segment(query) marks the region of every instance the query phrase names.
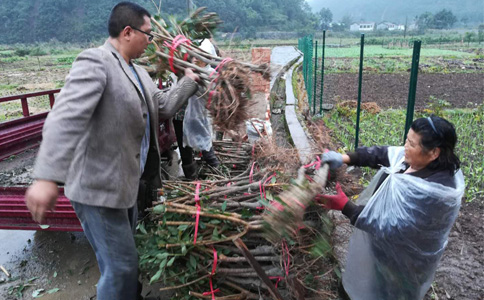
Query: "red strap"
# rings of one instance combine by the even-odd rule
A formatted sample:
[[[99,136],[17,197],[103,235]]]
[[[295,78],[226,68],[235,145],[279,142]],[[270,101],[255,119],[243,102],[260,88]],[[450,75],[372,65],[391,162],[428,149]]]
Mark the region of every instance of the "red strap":
[[[197,210],[196,217],[195,232],[194,236],[194,240],[193,244],[195,245],[197,240],[198,230],[200,214],[200,210],[201,210],[199,194],[201,183],[199,182],[196,183],[195,199]]]
[[[283,277],[279,276],[272,276],[268,278],[271,279],[276,279],[275,287],[277,288],[278,287],[278,283],[283,280]]]
[[[289,274],[290,260],[290,253],[288,248],[287,243],[285,239],[283,239],[282,242],[282,255],[284,260],[284,258],[285,253],[287,256],[287,261],[282,260],[284,261],[283,262],[285,269],[286,276],[290,275]]]
[[[175,51],[179,51],[177,49],[180,45],[184,43],[190,45],[191,41],[184,36],[182,35],[177,35],[173,40],[171,44],[169,42],[165,41],[164,45],[169,48],[169,57],[168,61],[169,61],[170,70],[174,73],[176,73],[176,70],[174,66],[174,57]],[[184,59],[185,60],[189,59],[188,58],[188,54],[185,54]]]
[[[209,281],[210,285],[210,292],[204,292],[203,295],[205,296],[212,295],[212,300],[215,300],[215,293],[219,292],[220,290],[218,287],[215,291],[213,288],[212,276],[215,275],[217,267],[217,263],[218,257],[216,249],[213,246],[212,248],[214,256],[213,266],[212,267],[212,271],[210,275]]]
[[[206,296],[210,295],[211,293],[212,297],[212,300],[215,300],[215,293],[220,292],[220,289],[218,288],[215,290],[213,290],[213,286],[212,279],[211,276],[209,280],[211,292],[204,292],[203,295]]]
[[[207,110],[210,107],[212,99],[212,98],[215,94],[217,92],[213,90],[209,92],[208,98],[206,106]]]
[[[311,182],[315,182],[314,181],[311,177],[306,174],[305,175],[306,179]]]
[[[319,156],[317,156],[316,159],[317,160],[313,162],[304,166],[304,168],[308,168],[314,166],[315,166],[316,171],[317,170],[321,167],[321,160]]]
[[[225,64],[231,61],[233,61],[233,59],[228,57],[224,59],[216,66],[216,67],[209,76],[210,77],[211,77],[215,74],[216,74],[218,70],[222,68]]]
[[[284,212],[284,207],[280,203],[276,201],[272,201],[271,204],[273,207],[282,212],[283,210]]]
[[[305,210],[306,208],[307,207],[296,198],[292,198],[292,200],[302,208]]]
[[[216,250],[213,246],[212,248],[214,256],[214,261],[213,263],[211,275],[215,275],[217,267],[217,265],[218,255]]]
[[[265,185],[266,185],[268,181],[272,179],[272,177],[275,177],[276,175],[275,171],[271,176],[266,179],[262,185],[262,181],[259,182],[261,198],[266,199]]]

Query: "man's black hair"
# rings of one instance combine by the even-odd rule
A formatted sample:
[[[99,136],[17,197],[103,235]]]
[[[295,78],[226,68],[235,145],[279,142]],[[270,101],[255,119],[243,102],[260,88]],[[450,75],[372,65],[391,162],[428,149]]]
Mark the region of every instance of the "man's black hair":
[[[121,2],[114,6],[110,15],[108,23],[108,29],[110,37],[115,38],[119,36],[122,31],[126,26],[130,26],[134,27],[139,28],[144,24],[144,17],[146,16],[151,17],[150,13],[146,9],[139,5],[135,3],[131,2]]]

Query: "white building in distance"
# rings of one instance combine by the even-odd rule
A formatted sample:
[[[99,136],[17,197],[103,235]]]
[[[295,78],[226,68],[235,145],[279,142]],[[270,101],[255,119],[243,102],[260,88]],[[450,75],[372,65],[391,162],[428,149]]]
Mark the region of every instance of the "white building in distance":
[[[374,31],[376,28],[376,23],[374,22],[366,22],[364,23],[355,23],[351,24],[350,29],[350,31],[358,31],[363,32]]]

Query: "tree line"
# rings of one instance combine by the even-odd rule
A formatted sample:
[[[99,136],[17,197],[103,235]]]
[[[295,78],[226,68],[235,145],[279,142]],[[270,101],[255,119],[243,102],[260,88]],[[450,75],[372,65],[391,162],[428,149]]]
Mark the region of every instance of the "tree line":
[[[111,8],[121,0],[8,0],[0,2],[0,43],[4,44],[13,43],[29,43],[50,41],[54,39],[63,42],[87,42],[101,39],[107,36],[107,21]],[[318,19],[304,0],[193,0],[189,1],[173,0],[161,0],[162,17],[167,18],[172,15],[182,18],[187,17],[188,5],[192,8],[207,6],[209,11],[217,12],[224,22],[219,31],[228,32],[238,32],[247,37],[255,36],[256,31],[299,31],[303,33],[311,32],[317,27]],[[156,13],[154,2],[158,4],[159,0],[130,0],[140,4],[151,12]]]
[[[302,35],[312,33],[316,30],[327,29],[334,31],[347,31],[353,21],[350,15],[346,15],[340,20],[333,22],[333,14],[329,8],[323,8],[315,14],[305,0],[160,0],[130,0],[140,4],[154,14],[158,11],[153,3],[161,4],[162,17],[166,19],[175,16],[180,19],[185,18],[190,10],[203,6],[208,7],[208,11],[217,12],[224,23],[220,27],[219,32],[237,32],[245,38],[254,38],[257,32],[272,31],[285,31],[296,32]],[[54,40],[62,42],[86,42],[95,41],[107,37],[107,21],[111,8],[122,0],[5,0],[0,2],[0,44],[45,42]],[[434,14],[426,12],[414,18],[420,30],[435,28],[440,29],[451,28],[457,21],[456,16],[449,10],[444,9]]]

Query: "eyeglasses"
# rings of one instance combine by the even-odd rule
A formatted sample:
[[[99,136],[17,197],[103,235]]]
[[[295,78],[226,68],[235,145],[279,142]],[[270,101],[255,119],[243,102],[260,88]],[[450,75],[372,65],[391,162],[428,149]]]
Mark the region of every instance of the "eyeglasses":
[[[154,36],[150,33],[143,31],[135,27],[131,26],[129,26],[133,29],[142,33],[143,33],[148,36],[148,40],[151,42],[153,40]]]

